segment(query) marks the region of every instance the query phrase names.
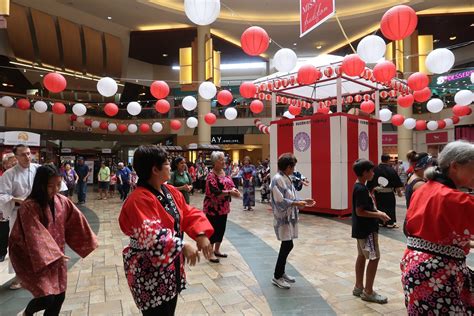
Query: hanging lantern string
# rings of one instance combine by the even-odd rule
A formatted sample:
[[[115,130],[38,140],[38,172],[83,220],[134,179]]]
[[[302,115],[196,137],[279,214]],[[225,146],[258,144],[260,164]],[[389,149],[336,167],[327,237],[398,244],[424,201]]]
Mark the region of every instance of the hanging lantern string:
[[[338,17],[337,12],[335,12],[335,17],[338,24],[340,28],[342,33],[346,39],[346,40],[350,46],[354,54],[356,53],[356,51],[353,46],[346,33]]]

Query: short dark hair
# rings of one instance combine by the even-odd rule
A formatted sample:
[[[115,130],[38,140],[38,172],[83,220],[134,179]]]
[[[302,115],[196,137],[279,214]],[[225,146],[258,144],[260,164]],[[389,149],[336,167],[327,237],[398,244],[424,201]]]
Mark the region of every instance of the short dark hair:
[[[296,157],[291,153],[285,153],[279,156],[277,164],[280,171],[284,171],[289,167],[293,167],[296,165],[297,161]]]
[[[382,154],[381,157],[381,161],[384,162],[388,162],[390,160],[390,156],[387,154]]]
[[[353,165],[353,170],[358,177],[362,176],[364,172],[372,170],[375,166],[373,162],[369,160],[365,159],[359,159],[355,161]]]
[[[151,176],[153,167],[157,167],[160,171],[163,164],[167,162],[168,153],[162,148],[156,145],[142,145],[135,151],[133,159],[133,168],[138,176],[140,182],[149,180]]]
[[[17,150],[20,148],[29,148],[29,147],[23,144],[17,144],[19,145],[15,145],[13,148],[13,150],[12,150],[15,155],[17,155]]]

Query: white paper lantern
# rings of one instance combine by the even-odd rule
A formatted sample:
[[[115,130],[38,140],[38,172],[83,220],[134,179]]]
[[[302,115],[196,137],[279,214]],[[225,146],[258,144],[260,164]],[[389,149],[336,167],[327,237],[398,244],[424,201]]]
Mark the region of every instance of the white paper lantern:
[[[5,107],[12,107],[14,104],[14,99],[12,97],[8,96],[3,96],[0,100],[1,105],[3,105]]]
[[[444,120],[446,124],[446,127],[450,127],[454,125],[454,123],[452,119],[451,118],[448,118],[444,119]]]
[[[129,124],[128,127],[128,131],[131,133],[136,133],[138,130],[138,128],[136,124]]]
[[[194,23],[198,25],[207,25],[211,24],[216,20],[220,13],[220,0],[185,0],[184,2],[185,12],[186,16]]]
[[[392,112],[388,109],[381,109],[379,113],[379,117],[382,122],[387,122],[391,119],[392,115]]]
[[[439,113],[444,107],[442,100],[436,98],[428,101],[427,106],[428,111],[432,113]]]
[[[118,86],[115,80],[109,77],[105,77],[100,79],[97,83],[97,89],[99,93],[103,96],[108,97],[114,96],[118,90]]]
[[[433,131],[437,129],[438,129],[438,125],[437,121],[429,121],[427,124],[428,131],[429,130]]]
[[[93,122],[92,120],[91,126],[92,128],[96,128],[96,129],[100,127],[100,123],[102,122],[95,120]]]
[[[296,53],[292,50],[287,48],[283,48],[279,50],[278,50],[274,56],[274,65],[277,70],[281,72],[288,72],[292,70],[296,66],[297,62],[297,57]]]
[[[81,124],[83,124],[85,120],[85,118],[81,116],[82,117],[77,117],[76,121]]]
[[[230,107],[225,110],[224,114],[227,120],[231,120],[229,121],[236,119],[238,114],[236,109],[234,107]]]
[[[292,119],[296,117],[289,112],[290,111],[285,111],[283,115],[285,117],[289,119]]]
[[[217,89],[215,85],[211,82],[205,81],[200,84],[198,91],[200,96],[205,99],[208,100],[212,99],[216,94],[217,93]]]
[[[36,101],[34,104],[34,110],[39,113],[43,113],[47,111],[48,107],[46,103],[43,101]]]
[[[444,48],[436,49],[429,53],[425,61],[425,65],[430,72],[437,74],[441,74],[446,72],[450,70],[453,66],[455,61],[455,57],[453,53],[448,49]]]
[[[416,120],[412,118],[409,118],[405,119],[405,120],[403,124],[406,129],[414,129],[416,125]]]
[[[158,133],[162,131],[163,127],[161,123],[157,122],[156,122],[152,124],[152,128],[153,132]]]
[[[187,96],[183,99],[182,104],[183,108],[188,111],[193,111],[197,106],[197,100],[192,96]]]
[[[384,59],[384,57],[386,50],[386,46],[385,42],[381,37],[374,35],[368,35],[362,39],[359,43],[357,47],[357,53],[361,59],[368,63],[377,63],[380,59]]]
[[[471,91],[467,90],[460,90],[455,94],[454,101],[455,101],[457,105],[470,105],[473,101],[474,95]]]
[[[79,117],[85,115],[87,111],[87,109],[85,105],[80,103],[76,103],[72,108],[73,113],[77,116]]]
[[[130,115],[135,116],[136,116],[141,113],[142,108],[140,104],[137,102],[129,102],[127,106],[127,111]]]
[[[190,117],[186,120],[186,124],[188,128],[196,128],[198,125],[198,120],[194,117]]]
[[[111,132],[113,132],[117,130],[117,125],[114,123],[109,123],[108,126],[108,130]]]

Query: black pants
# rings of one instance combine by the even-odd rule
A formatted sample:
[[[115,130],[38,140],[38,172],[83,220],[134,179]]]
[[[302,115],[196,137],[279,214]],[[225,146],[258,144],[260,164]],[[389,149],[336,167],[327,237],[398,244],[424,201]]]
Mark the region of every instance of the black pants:
[[[289,254],[293,248],[293,243],[292,239],[287,241],[282,241],[281,244],[277,261],[274,274],[274,278],[277,279],[281,278],[285,272],[285,269],[287,258]]]
[[[47,316],[55,316],[59,315],[62,305],[65,299],[65,292],[55,295],[50,295],[42,297],[35,298],[30,301],[25,311],[25,315],[29,316],[39,311],[45,310],[44,315]]]
[[[392,192],[383,193],[379,192],[375,192],[375,198],[377,205],[377,209],[384,212],[390,217],[390,221],[386,222],[385,224],[389,225],[393,225],[397,221],[396,216],[396,201],[395,194]]]
[[[144,316],[173,316],[175,313],[175,311],[177,303],[178,296],[177,294],[174,298],[167,302],[164,302],[160,305],[158,307],[149,309],[145,311],[141,311]]]
[[[7,252],[8,245],[9,229],[9,221],[0,221],[0,257],[6,256]]]
[[[212,216],[206,215],[207,218],[211,224],[214,229],[214,232],[210,239],[210,243],[213,244],[217,242],[222,242],[226,227],[227,217],[227,213],[226,215],[222,215]]]

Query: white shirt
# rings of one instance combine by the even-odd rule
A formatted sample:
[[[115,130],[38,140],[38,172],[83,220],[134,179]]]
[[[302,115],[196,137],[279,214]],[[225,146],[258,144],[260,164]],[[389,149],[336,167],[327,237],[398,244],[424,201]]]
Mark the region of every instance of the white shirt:
[[[26,198],[31,192],[37,169],[41,165],[33,163],[32,162],[28,168],[23,168],[18,164],[4,173],[0,178],[0,207],[6,216],[10,216],[15,207],[15,203],[11,200],[15,197],[18,198]]]

